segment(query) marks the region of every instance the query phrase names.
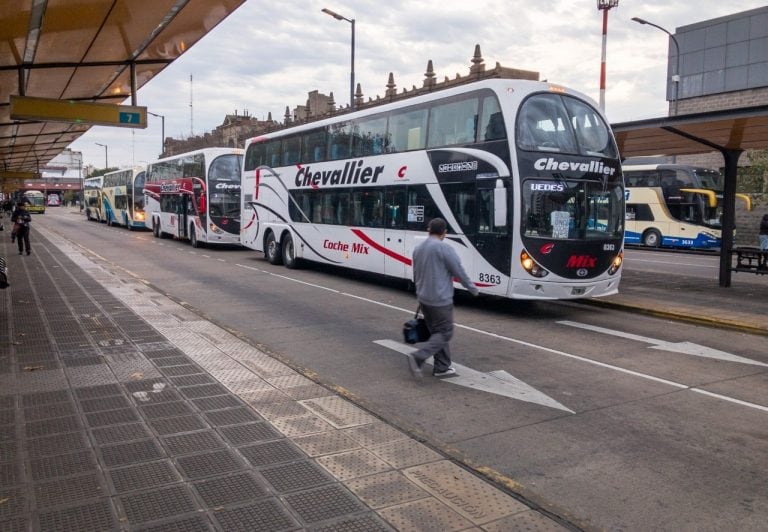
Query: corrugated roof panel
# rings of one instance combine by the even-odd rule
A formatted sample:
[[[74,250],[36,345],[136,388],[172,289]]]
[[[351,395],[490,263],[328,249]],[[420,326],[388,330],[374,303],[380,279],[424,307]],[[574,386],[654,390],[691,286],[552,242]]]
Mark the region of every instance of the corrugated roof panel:
[[[42,28],[34,60],[37,63],[78,62],[83,58],[99,31],[112,5],[112,0],[90,0],[86,2],[74,2],[70,0],[48,0],[42,23]]]

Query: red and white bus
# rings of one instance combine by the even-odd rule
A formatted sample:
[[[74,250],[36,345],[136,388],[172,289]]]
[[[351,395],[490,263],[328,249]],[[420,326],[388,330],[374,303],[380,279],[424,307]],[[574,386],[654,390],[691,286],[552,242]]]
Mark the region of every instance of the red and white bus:
[[[240,244],[240,181],[243,149],[207,148],[162,159],[148,165],[144,189],[145,201],[145,224],[157,238],[174,237],[187,240],[196,248],[204,244]]]
[[[593,101],[578,92],[548,83],[508,79],[479,81],[278,131],[247,140],[243,172],[242,245],[265,253],[269,262],[293,267],[303,259],[407,279],[412,278],[412,250],[426,235],[427,222],[434,217],[444,217],[450,230],[446,239],[455,249],[480,292],[520,299],[561,299],[604,296],[617,293],[621,274],[625,212],[624,189],[618,150],[608,123]]]

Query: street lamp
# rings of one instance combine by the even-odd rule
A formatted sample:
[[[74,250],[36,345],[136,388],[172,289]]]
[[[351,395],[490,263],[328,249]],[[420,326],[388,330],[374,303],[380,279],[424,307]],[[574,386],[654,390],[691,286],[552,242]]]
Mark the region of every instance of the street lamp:
[[[166,116],[157,114],[147,111],[147,114],[152,115],[152,116],[161,118],[161,128],[162,126],[161,135],[161,149],[160,156],[162,157],[164,153],[164,123],[165,117]]]
[[[603,11],[602,43],[601,60],[600,86],[599,103],[600,108],[604,113],[605,109],[605,92],[606,70],[607,27],[608,19],[608,11],[612,8],[618,6],[619,0],[597,0],[597,9]]]
[[[338,20],[343,20],[351,23],[351,63],[350,86],[350,108],[353,112],[355,110],[354,91],[355,71],[354,73],[355,41],[355,20],[347,18],[327,8],[323,8],[321,11],[329,15]]]
[[[631,20],[640,24],[652,26],[664,32],[671,38],[676,50],[676,56],[675,73],[671,76],[671,80],[674,85],[673,90],[673,115],[677,115],[678,95],[678,91],[680,79],[679,67],[680,63],[680,51],[679,44],[674,35],[664,28],[656,24],[650,22],[638,17],[633,17]]]
[[[104,147],[105,151],[105,170],[109,168],[108,165],[108,147],[106,144],[102,144],[97,142],[94,144]]]

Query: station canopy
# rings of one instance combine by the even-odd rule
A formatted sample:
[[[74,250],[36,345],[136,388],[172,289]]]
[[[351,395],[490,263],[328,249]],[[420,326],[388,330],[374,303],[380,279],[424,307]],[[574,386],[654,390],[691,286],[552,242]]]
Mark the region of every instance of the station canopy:
[[[52,159],[90,128],[89,124],[10,119],[10,95],[97,103],[120,104],[135,97],[135,90],[146,84],[242,4],[244,0],[15,0],[0,2],[0,177],[33,177]]]

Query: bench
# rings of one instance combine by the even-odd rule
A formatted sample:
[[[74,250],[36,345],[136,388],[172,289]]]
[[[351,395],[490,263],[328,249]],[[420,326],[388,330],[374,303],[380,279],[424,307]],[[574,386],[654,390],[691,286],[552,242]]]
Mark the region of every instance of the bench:
[[[732,271],[753,273],[763,275],[768,273],[768,251],[764,251],[757,247],[739,246],[741,247],[734,247],[730,252],[732,259],[735,255],[736,260],[736,264],[729,269]]]

